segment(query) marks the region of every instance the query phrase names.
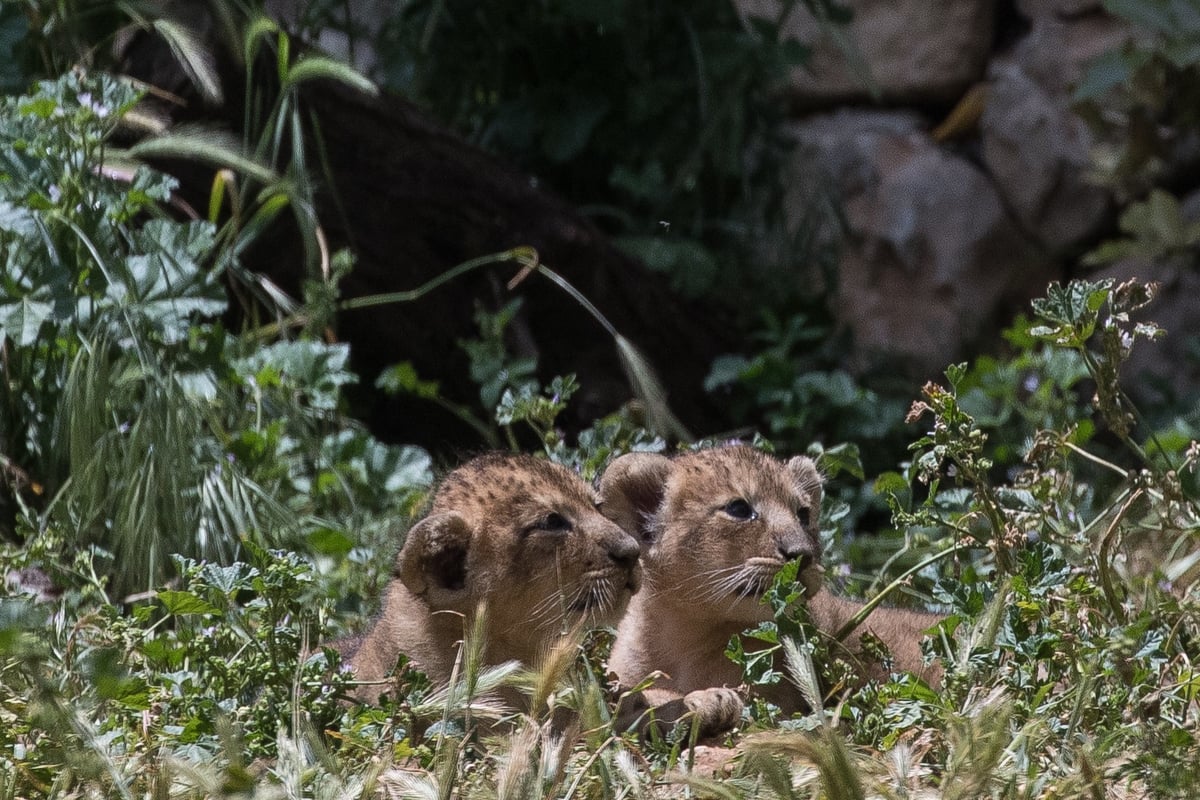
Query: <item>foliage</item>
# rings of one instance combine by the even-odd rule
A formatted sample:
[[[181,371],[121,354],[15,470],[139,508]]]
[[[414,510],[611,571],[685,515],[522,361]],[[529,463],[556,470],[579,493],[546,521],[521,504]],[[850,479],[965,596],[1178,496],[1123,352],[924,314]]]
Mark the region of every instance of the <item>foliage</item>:
[[[3,139],[0,242],[6,266],[0,284],[0,323],[5,381],[0,433],[5,469],[6,535],[29,538],[52,527],[73,547],[96,546],[120,594],[152,588],[168,576],[171,553],[229,561],[245,537],[297,547],[306,541],[343,557],[350,550],[349,525],[387,536],[386,515],[409,507],[428,479],[428,458],[416,449],[385,447],[337,416],[340,386],[354,378],[345,368],[347,349],[314,341],[279,342],[266,347],[228,335],[219,318],[228,306],[225,279],[238,269],[237,254],[247,241],[202,220],[175,221],[163,211],[175,183],[144,166],[128,167],[109,142],[138,96],[128,85],[103,75],[87,78],[69,75],[29,96],[4,100],[0,110],[0,135]]]
[[[1200,22],[1194,3],[1183,0],[1104,0],[1105,9],[1130,23],[1139,33],[1123,45],[1096,58],[1077,87],[1075,97],[1081,113],[1101,135],[1104,143],[1097,159],[1100,174],[1133,197],[1168,178],[1180,158],[1187,158],[1185,141],[1200,125],[1197,109],[1200,96],[1200,49],[1196,45]]]
[[[796,3],[787,1],[767,14],[745,16],[729,1],[559,4],[435,2],[409,2],[383,21],[374,42],[381,82],[417,100],[471,139],[506,156],[608,225],[622,244],[652,268],[668,273],[678,288],[692,295],[717,288],[738,298],[779,299],[777,292],[757,292],[720,265],[732,260],[765,281],[766,270],[754,257],[765,215],[779,206],[779,158],[787,147],[773,131],[778,104],[769,101],[774,88],[807,57],[807,49],[795,40],[780,40],[780,23]],[[828,0],[805,0],[824,19],[844,20],[847,14]]]
[[[0,457],[5,593],[0,599],[0,797],[194,796],[648,797],[681,793],[720,798],[915,797],[1188,797],[1200,776],[1196,663],[1200,456],[1194,419],[1152,429],[1119,384],[1121,363],[1161,334],[1139,316],[1153,287],[1097,281],[1055,286],[1008,333],[1012,354],[954,366],[911,407],[911,457],[864,488],[856,503],[891,506],[895,528],[882,547],[857,534],[844,490],[822,515],[830,572],[850,591],[935,606],[946,616],[926,642],[947,675],[937,690],[906,674],[869,684],[807,620],[787,568],[768,597],[776,619],[730,644],[750,686],[792,680],[816,710],[791,720],[759,700],[727,743],[738,748],[730,774],[685,773],[703,755],[683,728],[657,743],[614,731],[602,676],[607,636],[565,640],[536,672],[480,667],[477,635],[466,639],[458,682],[435,688],[404,662],[379,707],[337,705],[351,679],[318,640],[339,633],[385,574],[398,538],[393,526],[418,505],[428,480],[428,457],[417,449],[381,445],[340,414],[342,388],[353,379],[346,349],[315,337],[337,305],[337,282],[353,259],[322,252],[305,176],[309,155],[288,138],[305,120],[291,86],[329,69],[291,61],[288,38],[266,21],[245,29],[242,53],[265,47],[276,57],[252,111],[270,108],[241,145],[183,135],[121,153],[113,143],[136,92],[102,75],[69,76],[0,106],[0,243],[6,264],[0,276]],[[815,318],[768,319],[760,353],[720,360],[709,382],[789,452],[812,446],[828,472],[862,473],[856,450],[894,437],[898,410],[838,372]],[[568,441],[554,423],[579,386],[567,375],[542,385],[502,341],[511,309],[479,316],[480,338],[467,343],[481,404],[459,407],[498,443],[532,437],[546,454],[593,478],[614,454],[667,448],[626,409]],[[290,205],[311,245],[306,302],[297,304],[243,269],[237,257],[265,222]],[[1095,260],[1138,255],[1190,258],[1194,236],[1168,195],[1153,192],[1121,222],[1128,239],[1101,247]],[[220,166],[206,220],[171,213],[171,180],[133,161],[158,146]],[[653,138],[625,142],[634,159],[592,160],[590,182],[655,208],[651,183],[614,179],[609,165],[650,163]],[[57,3],[40,29],[61,38],[43,52],[77,61],[100,51],[64,45],[84,40],[82,4]],[[664,182],[697,179],[697,191],[737,178],[704,161],[704,139],[693,163],[661,156]],[[1187,76],[1196,58],[1174,44],[1190,18],[1176,17],[1135,69],[1165,59]],[[696,45],[660,36],[663,57],[708,66],[711,43],[695,24]],[[390,387],[438,400],[438,387],[401,364],[382,379]],[[473,22],[450,4],[416,4],[432,38],[443,43],[441,22]],[[687,236],[704,240],[717,213],[684,190]],[[575,130],[580,161],[614,143],[603,119]],[[231,334],[220,321],[233,296],[261,327]],[[517,685],[532,698],[529,714],[500,707],[493,691]],[[1153,20],[1181,5],[1112,3],[1109,8]],[[479,52],[509,64],[504,27]],[[524,98],[498,91],[474,113],[492,113]],[[548,164],[557,151],[536,135],[525,144]],[[729,121],[732,109],[709,106],[708,120]],[[569,104],[550,110],[560,125],[574,112]],[[713,10],[677,13],[686,24]],[[567,11],[523,7],[530,17]]]
[[[767,312],[760,331],[751,339],[761,347],[753,356],[734,354],[717,357],[705,382],[705,389],[728,399],[734,421],[760,427],[780,448],[792,450],[802,449],[812,442],[832,443],[853,441],[865,449],[899,437],[903,405],[872,390],[837,365],[838,345],[827,326],[800,312],[784,319]]]
[[[1154,328],[1133,318],[1148,288],[1104,282],[1054,286],[1022,326],[1025,348],[1012,361],[1040,381],[1063,380],[1038,403],[1008,408],[1010,395],[987,395],[995,414],[976,419],[962,399],[991,385],[985,364],[948,368],[945,385],[929,383],[910,415],[926,427],[913,444],[913,461],[880,485],[923,558],[883,592],[893,595],[911,583],[945,614],[926,643],[946,673],[937,692],[909,674],[863,684],[854,664],[805,619],[790,564],[767,597],[776,619],[732,642],[730,654],[745,667],[749,687],[787,680],[799,686],[814,710],[787,720],[761,699],[752,703],[735,743],[733,776],[671,773],[701,756],[683,729],[661,741],[641,742],[615,732],[600,678],[607,640],[567,638],[534,675],[482,667],[469,637],[458,683],[439,691],[401,663],[391,695],[376,707],[341,707],[333,701],[349,683],[331,651],[311,648],[335,619],[336,585],[295,554],[250,546],[242,563],[182,562],[181,583],[159,590],[124,615],[108,602],[86,552],[65,563],[54,543],[42,538],[2,555],[6,569],[52,566],[56,584],[72,588],[54,601],[8,598],[0,640],[1,713],[9,714],[3,759],[17,793],[47,796],[82,789],[109,794],[189,794],[371,792],[492,798],[501,790],[526,796],[657,796],[680,780],[694,792],[735,798],[868,796],[987,797],[1187,796],[1196,777],[1200,716],[1196,688],[1200,448],[1153,446],[1115,383],[1089,407],[1075,390],[1081,368],[1098,388],[1130,350],[1108,344],[1133,341]],[[571,384],[565,380],[528,396],[532,403],[498,401],[507,424],[548,425]],[[600,437],[571,446],[550,436],[548,450],[581,466],[634,443]],[[537,699],[529,713],[508,715],[512,727],[471,731],[505,714],[491,694],[502,685],[521,685]],[[1023,428],[1028,434],[1020,465],[998,475],[992,467],[991,433],[1010,437]],[[1101,458],[1091,449],[1104,435],[1123,447]],[[543,725],[568,709],[581,721],[565,728]],[[1098,425],[1090,439],[1075,435],[1085,418]],[[1098,481],[1080,465],[1098,466],[1115,480]],[[1071,369],[1058,370],[1055,354],[1070,354]]]
[[[1182,453],[1133,441],[1133,408],[1114,379],[1137,338],[1156,338],[1157,328],[1130,318],[1152,296],[1153,286],[1104,282],[1051,286],[1047,297],[1033,303],[1037,325],[1022,325],[1028,349],[1014,360],[1025,370],[1050,366],[1037,380],[1061,380],[1036,406],[1015,405],[981,424],[960,403],[965,386],[988,384],[980,365],[948,368],[946,385],[927,384],[909,419],[929,419],[930,431],[913,443],[914,458],[902,478],[879,481],[891,490],[896,525],[924,532],[941,551],[902,578],[919,581],[948,614],[927,642],[945,668],[945,690],[938,693],[906,674],[855,688],[858,666],[833,656],[830,631],[815,631],[807,620],[786,570],[768,597],[776,619],[747,635],[759,643],[754,650],[734,638],[730,652],[752,683],[769,684],[790,678],[811,698],[817,686],[826,693],[824,709],[794,722],[777,720],[778,710],[758,700],[750,715],[758,724],[797,725],[810,730],[840,720],[858,743],[895,752],[914,742],[943,765],[942,796],[1041,796],[1051,789],[1100,792],[1120,786],[1154,796],[1187,796],[1197,751],[1197,716],[1192,671],[1196,617],[1196,538],[1200,531],[1200,495],[1196,491],[1200,452],[1193,441]],[[1032,434],[1012,481],[995,482],[988,450],[989,432],[1008,428],[1018,418]],[[1084,449],[1079,423],[1093,417],[1124,443],[1136,466],[1124,469]],[[961,755],[963,724],[986,717],[998,750]],[[1093,406],[1063,413],[1082,371],[1098,387]],[[1076,463],[1099,464],[1118,478],[1110,492],[1086,479]],[[955,569],[931,571],[932,564],[952,557]],[[906,487],[910,481],[924,487],[924,499]],[[1071,368],[1053,369],[1064,355]]]

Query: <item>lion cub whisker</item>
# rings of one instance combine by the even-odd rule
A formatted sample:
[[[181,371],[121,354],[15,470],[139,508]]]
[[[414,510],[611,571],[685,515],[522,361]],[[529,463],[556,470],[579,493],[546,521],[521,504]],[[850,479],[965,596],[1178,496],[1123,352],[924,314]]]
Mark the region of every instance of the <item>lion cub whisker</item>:
[[[660,725],[695,716],[703,738],[736,726],[743,706],[740,668],[724,656],[729,638],[772,618],[772,609],[761,601],[782,565],[793,560],[799,563],[798,577],[809,616],[818,629],[831,634],[864,607],[822,589],[821,546],[816,521],[822,498],[821,478],[812,460],[802,456],[783,461],[740,444],[687,453],[672,457],[637,452],[615,459],[600,481],[601,507],[608,516],[640,540],[645,581],[619,626],[609,662],[621,688],[641,686],[649,675],[660,675],[649,688],[628,698],[618,713],[619,725],[643,724],[649,711]],[[878,607],[863,627],[890,648],[896,667],[934,680],[939,668],[924,664],[919,643],[923,632],[939,619],[933,615]],[[785,681],[773,687],[760,687],[766,697],[787,712],[811,707],[802,689]],[[864,679],[885,677],[884,665],[863,657]],[[858,655],[861,633],[843,643],[846,652]],[[715,508],[713,498],[731,498]]]
[[[363,638],[336,643],[362,683],[357,698],[372,703],[388,688],[387,678],[403,653],[438,686],[450,686],[460,655],[459,641],[475,641],[474,660],[486,668],[513,661],[530,666],[578,625],[615,624],[641,581],[638,542],[597,510],[595,491],[567,468],[527,455],[496,453],[475,458],[446,475],[434,494],[427,514],[410,529],[397,558],[380,613]],[[477,625],[479,608],[487,608],[487,626]],[[466,636],[467,630],[476,630],[476,640]]]

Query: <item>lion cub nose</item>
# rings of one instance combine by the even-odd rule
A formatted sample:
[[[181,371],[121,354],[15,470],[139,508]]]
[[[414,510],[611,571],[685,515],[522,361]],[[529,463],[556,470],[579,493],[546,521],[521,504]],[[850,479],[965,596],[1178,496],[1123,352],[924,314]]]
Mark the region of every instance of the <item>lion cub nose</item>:
[[[609,549],[610,558],[619,565],[625,567],[632,567],[637,561],[640,555],[640,547],[636,540],[627,535],[623,535],[610,544]]]
[[[785,536],[778,541],[777,548],[780,555],[785,561],[798,560],[800,568],[804,569],[812,565],[814,558],[813,547],[801,536]]]

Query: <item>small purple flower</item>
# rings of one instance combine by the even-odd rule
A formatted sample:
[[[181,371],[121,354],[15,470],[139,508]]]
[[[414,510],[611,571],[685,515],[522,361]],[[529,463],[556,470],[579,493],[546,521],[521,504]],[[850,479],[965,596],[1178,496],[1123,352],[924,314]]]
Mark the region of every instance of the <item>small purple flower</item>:
[[[84,92],[79,94],[78,99],[82,107],[87,108],[99,118],[102,119],[108,116],[110,112],[110,108],[95,100],[90,92]]]

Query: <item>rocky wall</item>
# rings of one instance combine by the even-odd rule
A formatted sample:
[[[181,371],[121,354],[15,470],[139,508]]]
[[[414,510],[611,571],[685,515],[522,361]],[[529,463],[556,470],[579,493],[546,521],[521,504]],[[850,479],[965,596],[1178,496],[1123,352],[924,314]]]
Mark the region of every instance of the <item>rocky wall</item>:
[[[829,184],[841,202],[845,217],[833,313],[853,343],[852,363],[861,371],[902,362],[912,374],[932,375],[979,344],[993,339],[1012,314],[1054,281],[1087,274],[1078,257],[1104,238],[1114,236],[1122,200],[1092,179],[1094,135],[1073,108],[1073,91],[1091,60],[1130,41],[1135,32],[1090,0],[844,0],[855,14],[848,31],[841,31],[797,6],[784,23],[785,32],[813,48],[809,67],[796,70],[780,98],[792,112],[787,132],[797,144],[790,167],[789,212],[793,225],[812,224],[805,210],[812,182]],[[1154,278],[1164,282],[1164,292],[1150,314],[1176,329],[1157,355],[1143,348],[1136,365],[1168,383],[1176,394],[1200,384],[1181,352],[1200,329],[1200,304],[1193,299],[1200,280],[1194,265],[1130,261],[1105,269],[1104,276]],[[778,14],[773,0],[738,0],[744,14]]]

